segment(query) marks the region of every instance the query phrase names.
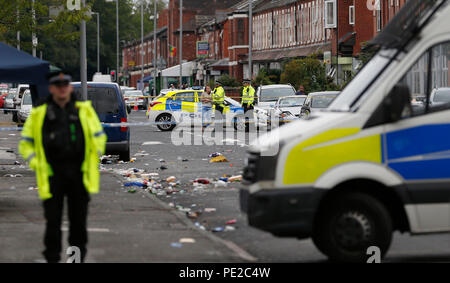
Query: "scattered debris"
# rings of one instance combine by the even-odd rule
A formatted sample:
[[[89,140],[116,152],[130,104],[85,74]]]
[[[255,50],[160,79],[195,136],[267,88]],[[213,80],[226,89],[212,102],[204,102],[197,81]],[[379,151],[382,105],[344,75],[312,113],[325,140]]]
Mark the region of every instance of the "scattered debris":
[[[161,170],[165,170],[169,168],[168,167],[164,165],[162,165],[158,168]]]
[[[191,238],[181,238],[179,241],[179,243],[194,243],[196,242],[195,239]]]
[[[212,212],[216,212],[216,208],[206,208],[205,207],[204,212],[208,213]]]
[[[224,231],[232,231],[236,230],[236,228],[232,226],[227,225],[227,227],[226,225]]]
[[[235,219],[233,219],[226,222],[227,225],[232,224],[236,224],[237,220]]]
[[[168,183],[172,183],[175,182],[176,178],[175,176],[171,176],[167,178],[166,179],[167,184]]]
[[[210,184],[210,181],[208,179],[204,178],[198,178],[192,182],[195,183],[202,184],[207,185],[205,184]]]
[[[182,247],[182,243],[178,242],[173,242],[172,244],[171,242],[171,247],[177,248],[181,248]]]
[[[218,152],[214,152],[216,153],[213,153],[207,156],[210,158],[221,156],[222,154]]]
[[[229,162],[227,158],[222,155],[218,155],[220,156],[213,157],[210,159],[210,163],[216,163],[225,162]]]
[[[225,230],[225,228],[223,227],[216,227],[211,230],[213,232],[221,232]]]

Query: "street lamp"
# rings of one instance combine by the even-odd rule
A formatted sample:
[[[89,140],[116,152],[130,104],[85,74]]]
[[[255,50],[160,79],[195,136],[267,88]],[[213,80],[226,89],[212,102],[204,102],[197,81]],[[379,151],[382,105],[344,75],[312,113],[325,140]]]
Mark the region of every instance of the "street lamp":
[[[97,17],[97,71],[99,74],[100,70],[100,14],[97,12],[92,12],[93,15],[94,13]]]
[[[178,0],[180,1],[179,5],[180,23],[180,48],[179,52],[180,62],[180,88],[182,84],[182,65],[183,61],[182,57],[183,49],[183,13],[182,9],[183,5],[183,0]]]
[[[153,56],[154,66],[153,87],[153,96],[156,97],[156,85],[157,67],[157,60],[156,56],[157,42],[156,34],[157,18],[157,2],[158,1],[154,0],[154,32],[153,41],[154,39],[153,46]]]
[[[141,80],[139,89],[142,90],[144,89],[144,19],[143,15],[144,11],[144,0],[142,0],[141,3],[141,49],[140,47],[141,55]]]
[[[82,100],[87,100],[87,64],[86,43],[86,22],[83,18],[81,21],[80,32],[80,73],[81,82],[82,96]],[[81,0],[82,9],[84,9],[85,5],[85,0]]]
[[[252,8],[252,4],[253,0],[249,0],[249,17],[248,21],[249,25],[249,51],[248,55],[249,69],[249,79],[252,80],[253,76],[252,56],[252,35],[253,31],[252,22],[252,17],[253,13]]]
[[[116,48],[116,60],[117,66],[116,71],[119,72],[119,4],[118,0],[106,0],[106,2],[116,2],[116,41],[117,39]]]

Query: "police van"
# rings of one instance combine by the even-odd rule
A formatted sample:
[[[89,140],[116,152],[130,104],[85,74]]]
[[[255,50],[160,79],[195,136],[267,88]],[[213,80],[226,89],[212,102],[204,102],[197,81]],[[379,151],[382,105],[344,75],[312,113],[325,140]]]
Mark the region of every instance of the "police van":
[[[249,149],[244,172],[244,180],[240,195],[241,209],[247,213],[249,225],[282,237],[311,238],[318,249],[332,260],[345,261],[366,261],[368,247],[378,247],[383,257],[389,249],[394,230],[415,234],[450,232],[450,103],[434,105],[429,103],[431,90],[449,87],[450,37],[450,6],[447,1],[427,1],[409,0],[398,14],[371,43],[381,48],[346,87],[328,109],[314,113],[306,120],[300,120],[276,129],[257,140]],[[416,98],[424,95],[425,101],[418,106]]]
[[[168,90],[159,94],[149,105],[147,116],[149,120],[155,122],[159,130],[164,131],[171,131],[178,125],[190,125],[199,126],[203,125],[207,122],[211,123],[214,118],[214,107],[204,107],[201,101],[202,90]],[[243,116],[244,110],[238,102],[225,96],[223,116],[226,125],[238,129],[245,127]]]

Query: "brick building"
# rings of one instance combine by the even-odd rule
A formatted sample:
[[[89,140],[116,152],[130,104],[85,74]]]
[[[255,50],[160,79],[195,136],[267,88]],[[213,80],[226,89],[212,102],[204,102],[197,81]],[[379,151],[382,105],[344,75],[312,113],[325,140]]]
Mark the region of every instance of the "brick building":
[[[403,6],[406,0],[383,0],[370,2],[359,0],[253,0],[253,31],[252,42],[253,78],[261,68],[281,69],[283,61],[315,54],[324,59],[328,74],[336,78],[342,84],[359,65],[358,57],[364,44],[375,36]],[[192,77],[190,83],[196,81],[202,84],[211,79],[216,79],[225,73],[239,80],[250,77],[248,65],[248,21],[248,0],[183,0],[183,62],[194,62],[188,75]],[[167,8],[159,13],[158,24],[158,39],[157,60],[159,69],[179,65],[179,0],[170,0]],[[140,40],[127,44],[124,50],[124,59],[125,73],[131,75],[131,85],[135,85],[140,76],[140,60],[138,56],[140,48]],[[145,36],[144,51],[144,65],[147,76],[153,69],[152,46],[153,34]],[[197,41],[204,41],[210,47],[205,55],[200,58],[197,53]],[[170,47],[176,48],[176,56],[170,56]],[[177,77],[171,78],[176,81]]]

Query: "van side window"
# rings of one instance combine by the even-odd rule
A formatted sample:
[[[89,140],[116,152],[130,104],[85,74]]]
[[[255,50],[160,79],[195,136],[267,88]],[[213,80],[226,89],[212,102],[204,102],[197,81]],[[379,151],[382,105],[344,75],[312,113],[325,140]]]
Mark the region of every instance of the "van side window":
[[[441,44],[435,46],[426,52],[410,69],[400,82],[409,87],[411,94],[411,111],[405,113],[403,118],[407,118],[425,114],[426,113],[438,111],[450,108],[450,91],[448,65],[450,58],[450,42]]]

